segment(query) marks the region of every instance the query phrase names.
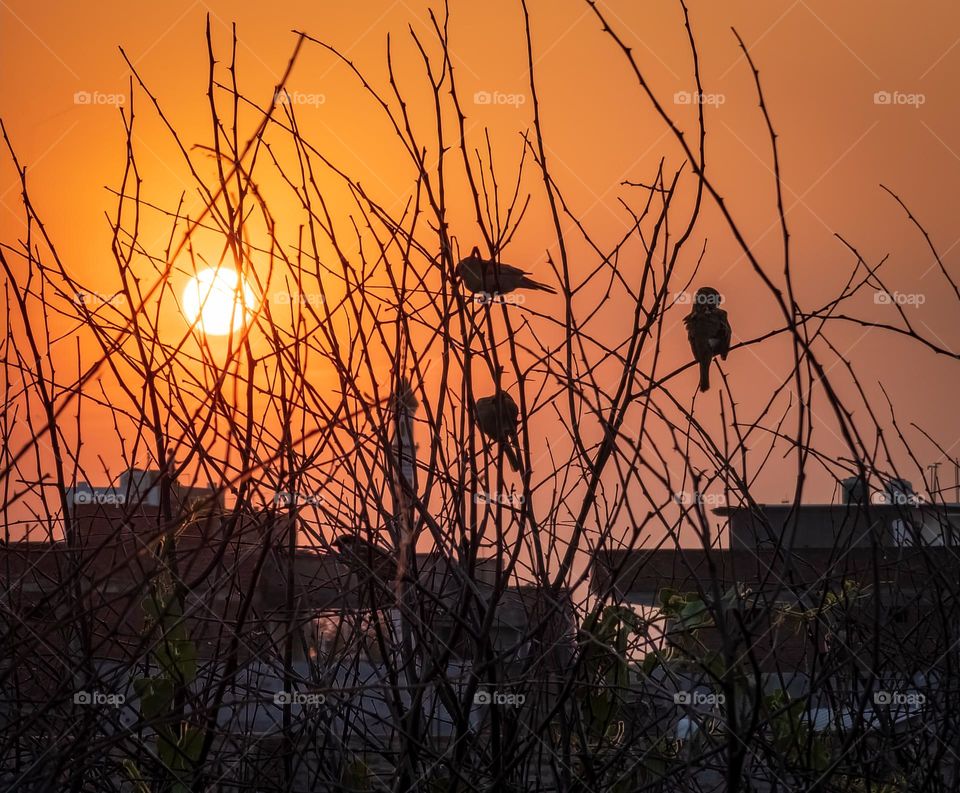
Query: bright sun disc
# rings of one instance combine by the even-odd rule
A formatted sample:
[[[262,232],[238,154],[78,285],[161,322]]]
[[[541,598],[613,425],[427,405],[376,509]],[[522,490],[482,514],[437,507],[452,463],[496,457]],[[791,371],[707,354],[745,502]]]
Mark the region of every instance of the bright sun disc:
[[[234,269],[220,267],[203,270],[189,281],[183,293],[183,312],[188,321],[206,335],[224,335],[241,330],[254,309],[254,294]]]

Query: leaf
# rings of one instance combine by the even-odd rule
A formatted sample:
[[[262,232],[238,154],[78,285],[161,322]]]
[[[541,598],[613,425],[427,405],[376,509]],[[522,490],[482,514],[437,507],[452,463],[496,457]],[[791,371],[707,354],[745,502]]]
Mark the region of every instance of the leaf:
[[[595,721],[601,724],[606,725],[610,719],[614,709],[613,696],[612,692],[606,691],[591,695],[588,700],[588,703],[591,715]]]
[[[150,790],[143,777],[139,769],[134,761],[130,759],[123,759],[122,765],[127,775],[134,787],[135,793],[150,793]]]
[[[154,651],[154,655],[164,674],[180,685],[188,685],[196,679],[197,671],[197,651],[194,642],[186,637],[184,627],[184,635],[164,636],[159,643]]]
[[[689,600],[679,609],[678,616],[683,628],[690,631],[711,625],[713,622],[712,616],[703,600],[699,598],[693,598]]]
[[[177,731],[169,730],[158,731],[158,754],[162,762],[173,772],[191,772],[199,759],[203,744],[204,731],[200,728],[183,723]]]
[[[142,718],[149,722],[161,719],[169,714],[174,698],[174,682],[167,677],[159,677],[139,678],[134,680],[134,689],[140,701],[140,710]]]
[[[666,587],[661,590],[659,596],[660,602],[663,607],[667,607],[671,606],[675,598],[679,597],[679,593],[672,588]]]
[[[659,655],[652,651],[645,656],[640,666],[642,673],[647,676],[651,675],[655,668],[656,668],[660,661]]]
[[[194,764],[199,760],[204,742],[205,732],[202,728],[187,725],[184,730],[180,740],[180,748],[184,755]]]

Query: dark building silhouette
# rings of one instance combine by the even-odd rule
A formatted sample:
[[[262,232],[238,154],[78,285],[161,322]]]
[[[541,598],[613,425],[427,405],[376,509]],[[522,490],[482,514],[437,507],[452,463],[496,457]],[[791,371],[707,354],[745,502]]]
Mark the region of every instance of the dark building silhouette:
[[[380,582],[373,602],[366,597],[362,573],[336,553],[304,547],[288,552],[291,531],[298,537],[297,506],[279,502],[265,508],[226,508],[217,490],[169,484],[170,510],[163,508],[159,472],[131,471],[110,489],[82,485],[70,490],[72,542],[16,542],[0,546],[0,630],[6,652],[0,660],[0,731],[20,735],[26,751],[21,764],[42,753],[44,729],[77,719],[77,695],[122,697],[123,703],[103,721],[104,730],[135,726],[141,718],[132,680],[157,672],[154,651],[161,639],[161,629],[145,621],[144,602],[159,584],[173,588],[198,660],[197,690],[214,688],[229,658],[236,666],[217,713],[219,758],[236,755],[238,774],[250,781],[277,760],[283,711],[275,699],[281,691],[347,691],[327,726],[343,743],[335,747],[312,744],[297,750],[307,760],[303,772],[320,767],[323,752],[363,751],[386,770],[398,739],[382,671],[389,661],[374,636],[377,626],[388,633],[393,653],[398,644],[399,614],[391,582]],[[496,559],[478,559],[469,569],[440,554],[416,554],[415,598],[423,612],[414,637],[427,656],[447,658],[440,676],[463,698],[476,660],[490,651],[499,658],[482,685],[509,687],[562,674],[573,653],[574,615],[568,592],[550,594],[538,587],[498,586]],[[433,737],[451,736],[455,720],[435,687],[423,698],[425,725]],[[258,752],[246,752],[230,735],[255,736]],[[467,707],[474,728],[482,729],[484,706]],[[531,703],[526,719],[547,711],[548,701]],[[490,631],[478,640],[476,631],[490,615]],[[306,716],[301,706],[292,706],[298,721]]]
[[[749,679],[757,672],[765,695],[778,691],[803,700],[809,725],[818,732],[851,727],[856,718],[866,729],[907,727],[921,717],[931,730],[955,710],[951,684],[960,655],[960,561],[955,540],[960,519],[960,504],[927,504],[913,494],[908,483],[898,480],[878,497],[856,480],[845,481],[840,503],[718,508],[713,512],[728,521],[729,547],[618,551],[601,553],[590,585],[594,593],[631,603],[663,631],[660,648],[673,650],[666,675],[662,668],[642,685],[648,696],[666,710],[673,709],[678,736],[693,729],[685,696],[718,692],[721,682],[689,660],[717,658],[745,670]],[[703,601],[704,618],[692,634],[680,615],[664,619],[664,599],[673,596],[681,603]]]

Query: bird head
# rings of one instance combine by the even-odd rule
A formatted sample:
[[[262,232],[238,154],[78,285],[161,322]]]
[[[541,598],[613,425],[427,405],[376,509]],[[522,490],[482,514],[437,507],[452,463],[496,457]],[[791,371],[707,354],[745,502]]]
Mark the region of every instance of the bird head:
[[[694,310],[702,311],[718,309],[723,302],[723,298],[717,290],[711,287],[701,287],[696,293],[694,300]]]
[[[505,413],[517,412],[519,409],[515,401],[507,391],[498,389],[496,396],[496,401],[499,410]]]
[[[482,259],[479,247],[475,245],[472,249],[470,254],[471,258]]]

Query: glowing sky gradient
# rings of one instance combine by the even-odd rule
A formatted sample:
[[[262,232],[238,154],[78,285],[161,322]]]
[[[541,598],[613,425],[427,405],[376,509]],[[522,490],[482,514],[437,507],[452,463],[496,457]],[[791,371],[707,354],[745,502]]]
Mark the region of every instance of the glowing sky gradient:
[[[782,266],[768,141],[749,71],[730,28],[737,27],[758,66],[780,142],[787,217],[792,235],[799,299],[810,308],[821,303],[845,283],[854,260],[835,236],[839,232],[873,262],[890,253],[885,279],[894,290],[924,294],[923,306],[908,306],[924,329],[956,350],[960,334],[951,298],[925,286],[939,283],[922,239],[880,184],[897,191],[926,226],[951,272],[958,272],[960,234],[955,196],[960,182],[960,127],[957,123],[956,88],[960,70],[960,5],[941,2],[922,4],[821,0],[739,0],[721,3],[693,0],[690,10],[707,91],[708,172],[716,180],[759,259],[778,275]],[[124,132],[115,106],[128,100],[130,75],[117,48],[123,46],[188,142],[209,139],[205,18],[211,15],[215,42],[224,56],[229,50],[230,22],[237,24],[239,70],[244,92],[268,102],[300,29],[336,45],[385,84],[385,37],[393,34],[399,72],[415,67],[407,26],[429,40],[428,6],[415,2],[190,2],[81,4],[8,0],[0,5],[0,114],[64,261],[84,280],[111,292],[108,221],[116,201],[104,188],[116,186],[122,173]],[[627,221],[617,201],[622,179],[647,179],[662,157],[679,164],[678,148],[644,103],[623,61],[583,2],[539,0],[530,4],[544,125],[556,174],[583,220],[612,245]],[[453,3],[450,31],[461,93],[476,100],[466,108],[469,131],[490,129],[499,157],[514,162],[532,120],[520,4],[499,0],[483,4]],[[326,155],[360,177],[387,204],[402,200],[409,176],[383,141],[384,122],[347,70],[316,46],[305,49],[288,85],[304,132]],[[960,432],[953,364],[889,336],[850,327],[841,350],[858,368],[872,397],[882,380],[905,424],[916,420],[955,454]],[[653,89],[681,123],[692,130],[690,59],[678,3],[600,2],[637,54]],[[710,240],[703,270],[728,299],[736,339],[759,336],[775,321],[774,308],[711,207],[703,215],[700,232]],[[146,190],[171,202],[189,186],[169,139],[140,95],[136,136]],[[752,379],[758,396],[784,378],[788,346],[772,344],[763,360],[748,352],[729,360],[731,376]],[[7,156],[0,159],[0,238],[13,241],[23,232],[16,177]],[[544,217],[532,215],[511,248],[510,260],[536,271],[545,267]],[[759,489],[777,501],[792,488],[775,465]],[[890,308],[862,302],[862,312],[880,318]],[[674,355],[688,356],[680,328]],[[931,446],[923,446],[924,462],[940,457]],[[415,96],[422,86],[411,76],[407,87]],[[821,481],[819,495],[828,500],[829,485]]]

